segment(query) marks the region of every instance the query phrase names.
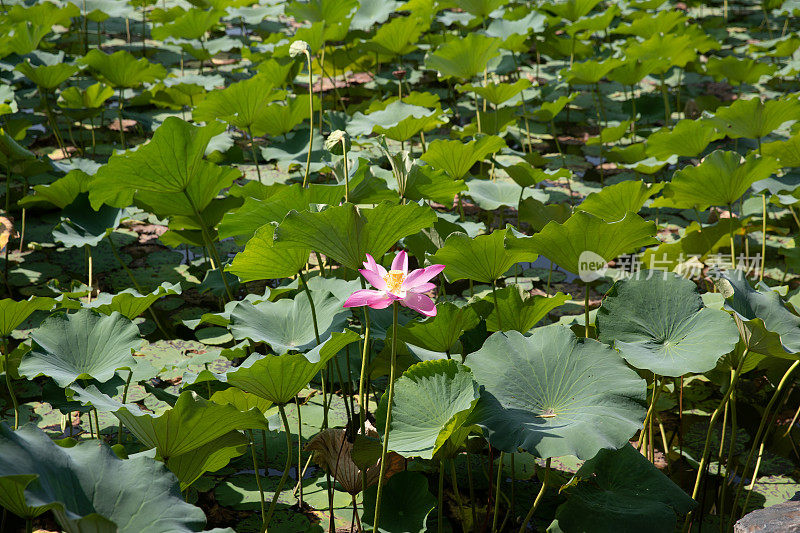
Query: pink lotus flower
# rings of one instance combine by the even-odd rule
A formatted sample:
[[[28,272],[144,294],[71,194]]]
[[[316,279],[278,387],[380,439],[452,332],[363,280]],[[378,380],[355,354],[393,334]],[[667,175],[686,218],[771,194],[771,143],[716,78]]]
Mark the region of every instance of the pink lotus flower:
[[[422,293],[432,290],[436,286],[428,281],[438,275],[446,266],[438,264],[408,272],[408,259],[405,251],[401,251],[396,256],[389,271],[375,261],[371,255],[367,254],[367,261],[363,262],[365,269],[358,270],[370,284],[378,290],[364,289],[355,291],[344,303],[344,307],[356,307],[365,305],[375,309],[383,309],[388,307],[395,301],[426,316],[435,316],[437,311],[433,300]]]

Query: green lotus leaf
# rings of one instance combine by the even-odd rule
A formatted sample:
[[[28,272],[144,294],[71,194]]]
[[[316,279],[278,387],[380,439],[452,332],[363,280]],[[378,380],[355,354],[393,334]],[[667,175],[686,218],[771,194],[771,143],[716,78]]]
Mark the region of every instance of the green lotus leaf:
[[[637,180],[629,180],[607,186],[598,192],[591,192],[577,208],[610,222],[623,219],[628,212],[638,213],[649,198],[661,191],[664,185],[660,183],[649,185],[643,181]]]
[[[63,244],[67,247],[97,246],[104,238],[118,227],[124,213],[122,209],[105,205],[101,205],[98,210],[92,210],[87,193],[80,193],[72,203],[65,207],[61,214],[62,220],[53,230],[52,234],[55,241]]]
[[[704,151],[710,143],[723,137],[722,133],[717,132],[712,123],[705,120],[682,119],[673,128],[663,128],[652,133],[647,139],[646,151],[648,155],[664,161],[674,155],[681,157],[696,157]]]
[[[716,126],[720,132],[731,138],[743,138],[759,139],[769,135],[787,121],[800,120],[800,101],[793,99],[782,99],[763,102],[758,98],[739,99],[729,106],[718,108],[711,120]]]
[[[786,353],[781,355],[796,359],[800,349],[800,317],[792,313],[786,306],[778,293],[760,281],[756,288],[751,287],[742,271],[738,270],[730,273],[720,273],[721,279],[720,291],[726,297],[725,308],[735,313],[740,328],[746,326],[750,329],[763,328],[767,331],[777,334]],[[761,337],[767,336],[763,333],[757,335]]]
[[[55,301],[51,298],[37,296],[33,296],[26,300],[16,301],[10,298],[0,300],[0,338],[6,338],[23,322],[33,313],[37,311],[48,311],[53,308]]]
[[[306,354],[292,353],[281,355],[251,356],[240,366],[224,374],[214,375],[217,379],[279,405],[288,403],[314,378],[341,349],[350,344],[359,340],[361,336],[350,330],[345,330],[341,333],[333,333],[329,339]]]
[[[89,183],[93,177],[81,170],[76,169],[69,172],[64,176],[49,184],[34,185],[33,189],[35,194],[31,196],[27,196],[18,201],[19,205],[27,207],[32,205],[41,204],[51,204],[62,209],[66,207],[70,204],[82,193],[87,193],[89,190]]]
[[[550,197],[542,191],[531,188],[523,188],[514,182],[500,179],[493,180],[477,179],[467,180],[468,192],[469,196],[475,201],[481,209],[492,211],[504,206],[517,207],[519,202],[523,199],[531,197],[537,198],[542,201],[546,201]]]
[[[484,160],[488,155],[496,152],[506,146],[504,141],[500,137],[494,136],[487,136],[465,143],[455,140],[436,140],[430,143],[427,150],[420,158],[436,169],[445,171],[452,179],[457,180],[463,178],[472,167],[477,163]]]
[[[425,68],[438,71],[442,78],[452,77],[463,80],[468,80],[485,69],[488,61],[499,55],[499,48],[502,41],[497,38],[488,37],[479,33],[471,32],[464,38],[457,38],[449,40],[426,57]]]
[[[514,330],[525,334],[554,309],[562,305],[569,299],[570,295],[559,292],[552,296],[529,295],[523,299],[521,287],[517,285],[513,285],[497,291],[496,290],[497,306],[495,306],[494,297],[490,295],[484,299],[491,304],[491,312],[486,318],[486,327],[489,332]]]
[[[206,33],[219,23],[220,19],[224,12],[213,10],[206,11],[201,9],[190,9],[168,23],[153,28],[151,34],[154,39],[164,40],[170,37],[181,39],[195,40],[204,37]]]
[[[644,246],[659,243],[654,237],[656,230],[654,222],[647,222],[634,213],[628,213],[620,220],[613,222],[607,222],[597,216],[581,211],[576,211],[565,223],[549,222],[539,233],[527,238],[517,238],[510,240],[508,247],[511,251],[527,250],[544,256],[569,272],[577,273],[581,271],[581,255],[587,252],[591,252],[608,262],[623,254],[634,252]]]
[[[145,83],[165,78],[167,74],[166,70],[162,65],[155,63],[150,63],[147,58],[138,59],[126,50],[121,50],[109,55],[97,49],[92,49],[80,61],[99,74],[101,80],[116,88],[135,88]]]
[[[541,6],[543,10],[554,14],[571,22],[577,21],[579,19],[586,16],[601,0],[569,0],[565,2],[553,3],[548,3]]]
[[[526,36],[532,32],[543,32],[547,22],[546,16],[542,13],[532,10],[524,15],[522,18],[511,20],[503,18],[492,18],[486,30],[487,35],[506,39],[512,35],[517,35]]]
[[[597,313],[596,322],[600,341],[613,344],[634,368],[649,370],[658,375],[676,377],[691,373],[702,373],[714,368],[721,357],[733,350],[739,339],[738,331],[729,314],[721,310],[704,307],[702,299],[694,282],[672,273],[653,271],[642,271],[637,278],[617,281],[606,295]]]
[[[231,431],[187,453],[171,457],[166,462],[167,466],[180,481],[180,490],[184,491],[202,476],[205,472],[215,472],[227,466],[231,460],[242,455],[247,451],[248,440],[240,431]]]
[[[333,185],[310,184],[308,188],[303,188],[301,184],[293,184],[289,186],[283,186],[265,198],[247,197],[241,207],[224,215],[219,227],[219,234],[221,239],[232,237],[243,244],[252,237],[259,228],[271,222],[281,222],[289,212],[293,210],[301,212],[309,209],[310,204],[319,204],[334,205],[339,203],[344,195],[344,186]]]
[[[434,170],[431,166],[414,164],[411,168],[406,179],[405,191],[403,196],[409,200],[418,201],[422,199],[430,200],[445,205],[453,205],[455,195],[468,188],[463,180],[453,180],[442,170]]]
[[[663,197],[655,199],[652,207],[666,207],[705,210],[711,206],[729,206],[740,198],[754,182],[768,178],[780,167],[774,158],[766,157],[760,158],[755,154],[751,154],[743,160],[738,153],[718,150],[708,155],[700,165],[687,167],[675,173],[663,191]]]
[[[401,16],[395,17],[378,28],[372,38],[364,43],[365,49],[387,56],[391,59],[410,53],[417,49],[417,43],[421,34],[429,28],[430,24],[421,17],[413,14],[407,17]]]
[[[561,75],[569,82],[575,84],[596,84],[612,70],[624,63],[620,59],[611,58],[602,61],[590,60],[573,64],[569,69],[563,69]]]
[[[383,27],[390,16],[401,4],[396,1],[372,0],[360,0],[359,7],[351,20],[350,27],[351,30],[369,31],[375,24],[380,24],[379,29]]]
[[[309,108],[309,95],[303,94],[287,99],[285,103],[279,102],[273,103],[266,106],[257,113],[255,121],[252,127],[253,133],[259,135],[264,133],[274,137],[287,134],[308,118]],[[319,109],[320,105],[318,98],[314,98],[314,109]]]
[[[68,448],[58,446],[38,428],[28,425],[13,433],[4,423],[0,424],[0,504],[22,517],[31,518],[51,509],[59,524],[67,531],[80,532],[159,533],[165,531],[184,532],[201,531],[206,519],[202,510],[184,501],[174,477],[159,463],[149,458],[143,457],[120,460],[107,445],[87,442]]]
[[[131,353],[141,344],[138,328],[128,319],[116,312],[106,316],[84,308],[72,314],[57,314],[45,320],[31,335],[34,342],[34,349],[24,357],[20,364],[19,373],[31,379],[42,374],[50,377],[63,388],[80,379],[93,379],[104,383],[115,375],[116,370],[125,368],[130,369],[137,364]]]
[[[382,493],[380,521],[377,530],[381,533],[423,533],[428,530],[426,526],[427,517],[436,505],[436,499],[428,490],[428,480],[422,473],[405,470],[394,475],[386,482]],[[361,522],[371,530],[375,514],[376,494],[376,488],[371,488],[365,492]]]
[[[273,279],[293,276],[305,265],[309,258],[311,249],[288,246],[284,243],[275,243],[273,236],[277,224],[267,223],[256,231],[255,235],[248,241],[243,251],[237,254],[232,263],[225,270],[233,273],[243,282]]]
[[[742,220],[737,218],[725,218],[712,225],[702,226],[698,222],[693,222],[688,225],[682,238],[670,243],[662,243],[656,248],[650,248],[644,251],[641,262],[645,267],[653,269],[672,270],[694,257],[702,262],[710,254],[715,252],[721,247],[729,246],[729,234],[738,230],[742,227]]]
[[[557,509],[555,522],[548,528],[548,532],[586,531],[609,532],[629,531],[646,529],[655,533],[671,533],[677,528],[677,517],[689,513],[697,504],[681,488],[661,472],[628,443],[618,450],[602,450],[579,469],[575,476],[577,483],[572,483],[562,492],[568,500]]]
[[[785,141],[776,141],[762,145],[762,151],[763,155],[776,158],[782,167],[800,167],[800,133]]]
[[[432,128],[438,123],[435,111],[419,106],[409,104],[395,100],[379,110],[373,111],[366,115],[360,112],[355,113],[347,126],[348,133],[354,137],[371,134],[375,132],[385,134],[391,139],[405,141],[417,134],[419,130]],[[430,124],[430,128],[425,127]]]
[[[618,125],[605,127],[600,131],[600,135],[596,137],[592,137],[587,140],[587,145],[598,145],[613,144],[620,140],[630,131],[633,120],[621,121]]]
[[[169,117],[155,132],[150,142],[136,150],[113,155],[107,164],[100,168],[90,184],[89,196],[93,209],[105,204],[117,207],[128,207],[132,202],[134,197],[154,212],[163,216],[181,215],[191,217],[195,216],[195,208],[202,212],[212,201],[222,188],[230,186],[234,178],[240,175],[234,168],[218,166],[204,159],[204,154],[211,139],[224,131],[224,125],[216,121],[204,127],[194,126],[176,117]]]
[[[358,0],[312,0],[308,2],[301,2],[296,0],[287,4],[285,8],[285,14],[294,17],[297,21],[322,22],[329,24],[340,23],[355,13],[359,5]]]
[[[34,66],[29,62],[22,62],[16,65],[15,70],[19,71],[38,87],[45,90],[50,91],[56,88],[78,71],[78,66],[65,63],[58,63],[51,65],[44,65]]]
[[[360,268],[367,252],[378,259],[402,238],[416,233],[424,228],[432,226],[436,219],[436,214],[431,208],[414,204],[392,205],[388,202],[384,202],[372,209],[358,209],[353,204],[347,203],[315,213],[307,211],[289,213],[275,231],[276,242],[283,242],[300,247],[309,248],[332,258],[343,265],[354,270]]]
[[[503,168],[513,180],[521,187],[532,187],[546,180],[557,180],[561,178],[570,178],[573,174],[567,169],[563,168],[556,170],[539,169],[526,162],[521,162]]]
[[[515,452],[519,447],[541,458],[574,455],[581,459],[592,458],[603,448],[620,448],[640,429],[645,413],[646,388],[644,380],[628,367],[616,351],[592,339],[578,339],[566,326],[553,325],[535,329],[529,338],[515,331],[495,333],[488,338],[481,349],[469,355],[467,362],[477,382],[485,389],[473,413],[473,419],[487,429],[491,445],[507,452]]]
[[[476,93],[494,106],[498,106],[510,100],[532,85],[528,79],[522,78],[513,83],[490,83],[486,85],[477,85],[473,84],[457,85],[456,88],[460,93],[472,92]]]
[[[539,232],[550,222],[553,221],[560,224],[569,219],[572,214],[572,209],[567,203],[544,203],[534,198],[526,198],[519,203],[519,215],[520,221],[529,223],[534,231]]]
[[[579,92],[575,92],[565,96],[559,96],[554,102],[542,102],[539,109],[534,110],[531,115],[534,120],[541,122],[548,123],[553,120],[565,108],[581,94]]]
[[[402,327],[398,328],[398,339],[402,341],[434,352],[445,353],[449,351],[464,332],[473,328],[478,325],[480,319],[473,306],[468,305],[460,306],[450,302],[442,302],[437,305],[437,315],[422,321],[412,321]]]
[[[479,388],[468,368],[453,360],[440,359],[413,364],[395,383],[389,438],[389,449],[405,457],[419,457],[430,460],[454,432],[464,425],[479,396]],[[379,427],[385,421],[388,398],[385,394],[376,413]]]
[[[223,90],[211,92],[200,102],[194,107],[192,115],[195,121],[212,122],[216,119],[221,119],[246,132],[251,128],[253,135],[262,135],[264,131],[252,130],[253,126],[258,125],[262,119],[262,115],[268,113],[268,104],[276,100],[282,100],[286,96],[284,91],[276,90],[272,80],[267,79],[265,75],[260,74],[250,78],[230,85]]]
[[[181,294],[182,290],[180,283],[164,282],[150,293],[142,294],[131,287],[115,294],[101,293],[85,306],[107,315],[117,312],[131,320],[139,316],[160,298],[171,295]]]
[[[770,76],[775,72],[776,66],[772,65],[748,58],[742,58],[734,56],[727,56],[723,58],[715,57],[709,58],[706,67],[706,73],[711,76],[717,81],[726,80],[732,85],[739,85],[743,83],[750,84],[756,84],[762,76]]]
[[[236,340],[248,338],[254,341],[268,343],[276,353],[281,354],[291,350],[304,351],[316,345],[316,337],[311,316],[311,308],[306,294],[300,293],[292,299],[281,299],[274,302],[264,301],[254,304],[247,301],[239,302],[231,312],[231,332]],[[325,339],[334,331],[338,331],[344,327],[348,310],[341,307],[341,301],[326,291],[312,292],[320,338]]]
[[[663,10],[652,14],[643,14],[628,23],[621,24],[613,30],[613,33],[628,35],[635,35],[644,39],[659,32],[668,32],[681,22],[687,22],[687,18],[685,14],[679,11],[671,10]]]
[[[498,229],[487,235],[482,235],[472,238],[464,233],[456,232],[449,235],[445,241],[445,245],[429,258],[432,263],[447,265],[443,272],[448,280],[455,281],[462,279],[468,279],[485,283],[490,283],[500,278],[516,263],[524,261],[536,261],[536,253],[528,249],[511,249],[506,246],[506,241],[512,230],[508,229]]]
[[[225,405],[232,405],[242,412],[247,412],[254,408],[258,409],[262,413],[266,414],[272,406],[272,402],[250,393],[245,392],[235,387],[230,388],[220,391],[214,393],[211,398],[213,402]]]

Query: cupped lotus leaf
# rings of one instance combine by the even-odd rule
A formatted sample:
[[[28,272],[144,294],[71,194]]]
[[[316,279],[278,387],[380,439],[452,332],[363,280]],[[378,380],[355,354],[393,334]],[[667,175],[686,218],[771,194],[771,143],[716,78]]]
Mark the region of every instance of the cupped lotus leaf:
[[[622,139],[631,129],[632,120],[626,120],[628,121],[623,121],[616,125],[604,127],[600,132],[600,135],[596,137],[592,137],[587,140],[587,145],[596,145],[613,144]]]
[[[620,450],[604,449],[582,466],[575,475],[576,482],[569,484],[562,492],[568,500],[557,509],[555,522],[546,530],[552,533],[574,531],[616,532],[645,530],[655,533],[671,533],[676,529],[678,517],[686,514],[696,507],[696,502],[668,477],[661,472],[630,444],[625,444]]]
[[[250,393],[245,392],[235,387],[231,387],[224,390],[215,392],[210,399],[214,402],[225,405],[232,405],[242,412],[247,412],[255,408],[262,413],[266,414],[272,406],[272,402]]]
[[[165,78],[167,74],[166,70],[162,65],[155,63],[150,63],[146,57],[138,59],[126,50],[121,50],[109,55],[97,49],[93,49],[79,61],[90,67],[93,71],[97,72],[102,79],[112,86],[118,88],[135,88],[147,82],[151,82]]]
[[[438,71],[442,78],[453,77],[463,80],[468,80],[485,69],[488,61],[499,55],[499,50],[502,40],[498,38],[489,37],[473,31],[464,38],[455,38],[448,41],[426,57],[425,68]]]
[[[404,197],[417,202],[422,199],[430,200],[445,205],[453,205],[455,195],[466,189],[466,183],[462,180],[452,180],[443,170],[435,170],[429,165],[414,164],[411,168],[406,179]]]
[[[347,203],[318,212],[290,212],[275,231],[276,242],[284,242],[298,247],[309,248],[332,258],[346,267],[356,270],[361,267],[367,253],[375,257],[381,257],[401,239],[433,225],[436,220],[436,213],[430,207],[413,204],[399,205],[384,202],[372,209],[358,209],[355,205]]]
[[[593,59],[573,64],[569,69],[563,69],[561,75],[569,82],[573,84],[596,84],[612,70],[620,66],[623,62],[619,59],[612,58],[601,61],[593,60]]]
[[[735,317],[740,328],[755,329],[761,328],[778,335],[786,357],[797,358],[796,354],[800,353],[800,318],[789,310],[777,292],[761,282],[753,289],[742,271],[720,273],[720,292],[726,297],[725,309],[735,312]],[[762,331],[759,337],[766,336]]]
[[[219,23],[220,19],[224,12],[214,10],[190,9],[170,22],[153,28],[151,32],[153,39],[164,40],[170,37],[181,39],[195,40],[200,39],[212,28]]]
[[[389,449],[407,458],[412,457],[431,459],[453,433],[465,424],[479,397],[479,388],[469,369],[454,360],[441,359],[421,362],[411,366],[395,383],[389,435]],[[381,427],[385,422],[388,398],[385,393],[375,415]]]
[[[503,168],[515,182],[522,187],[532,187],[541,182],[548,180],[558,180],[561,178],[571,178],[572,174],[568,169],[562,168],[555,170],[542,169],[536,168],[529,163],[525,162],[518,163]]]
[[[265,198],[250,197],[246,198],[242,206],[224,215],[218,229],[220,238],[235,237],[237,241],[243,244],[254,235],[257,230],[266,224],[272,222],[281,222],[289,212],[293,210],[301,212],[308,210],[311,204],[337,205],[344,196],[344,186],[332,185],[312,184],[305,189],[300,183],[287,186],[283,186]]]
[[[473,413],[473,420],[487,429],[491,445],[507,452],[513,452],[520,448],[542,458],[570,455],[583,459],[592,458],[603,448],[620,448],[640,429],[645,413],[646,384],[623,360],[616,351],[592,339],[578,339],[566,326],[552,325],[536,329],[527,337],[515,331],[495,333],[488,338],[481,349],[469,355],[466,362],[478,383],[485,388]]]
[[[522,78],[513,83],[491,83],[484,85],[467,84],[463,85],[457,85],[456,88],[460,93],[471,92],[476,93],[494,106],[498,106],[512,99],[530,86],[531,82],[527,78]]]
[[[587,15],[601,0],[567,0],[566,2],[552,3],[548,3],[541,6],[542,10],[552,13],[571,22],[573,22]]]
[[[121,460],[104,444],[85,442],[69,448],[58,446],[36,426],[28,425],[14,432],[4,424],[0,422],[0,504],[23,518],[33,518],[50,509],[63,530],[77,533],[100,532],[140,533],[183,532],[202,531],[206,519],[202,510],[184,501],[175,478],[159,463],[150,458],[142,457]]]
[[[309,95],[302,94],[289,99],[284,103],[276,102],[266,106],[258,112],[257,116],[252,128],[253,132],[259,134],[264,133],[274,137],[287,134],[304,121],[308,117],[309,107]],[[314,108],[318,110],[320,106],[319,101],[316,97],[314,100]]]
[[[386,134],[389,138],[404,141],[409,139],[417,133],[414,127],[406,128],[399,128],[398,126],[410,120],[423,120],[421,125],[423,129],[429,118],[433,118],[431,128],[438,124],[435,115],[435,111],[421,106],[407,104],[401,101],[393,101],[382,109],[366,114],[357,111],[348,123],[347,132],[352,136],[370,135],[374,132]]]
[[[285,14],[294,18],[298,21],[321,22],[328,24],[340,23],[355,13],[359,5],[358,0],[313,0],[306,2],[301,2],[296,0],[287,4],[285,8]]]
[[[493,296],[489,296],[484,299],[491,304],[491,312],[486,318],[486,329],[491,332],[500,331],[517,331],[525,334],[554,309],[562,305],[572,296],[558,292],[552,296],[527,295],[524,299],[519,285],[513,285],[496,291],[497,306]]]
[[[81,192],[71,204],[64,208],[61,214],[62,220],[53,230],[52,234],[55,241],[63,244],[67,247],[97,246],[104,238],[118,227],[124,214],[124,210],[106,205],[101,205],[98,210],[93,210],[90,204],[88,194]]]
[[[596,322],[600,341],[612,344],[632,366],[664,376],[677,377],[692,373],[702,373],[714,368],[718,360],[735,347],[739,339],[738,331],[729,314],[721,310],[704,307],[702,299],[694,282],[672,273],[643,270],[637,277],[616,282],[605,297],[597,313]]]
[[[582,272],[581,263],[587,259],[580,257],[588,252],[592,253],[591,257],[597,256],[608,262],[621,255],[638,251],[641,247],[659,243],[654,237],[656,230],[655,224],[644,220],[634,213],[627,213],[620,221],[608,222],[594,215],[581,211],[576,211],[565,223],[550,222],[538,233],[531,237],[511,239],[508,245],[509,250],[514,251],[528,250],[544,256],[566,270],[576,274]]]
[[[387,23],[380,26],[371,39],[365,42],[365,47],[393,58],[407,54],[417,49],[417,43],[421,34],[429,28],[430,24],[421,17],[413,14],[407,17],[400,16],[393,18]]]
[[[0,338],[6,338],[23,322],[33,313],[37,311],[47,311],[53,308],[55,301],[51,298],[37,296],[33,296],[26,300],[16,301],[10,298],[0,300]]]
[[[546,15],[532,10],[523,17],[515,20],[510,20],[502,18],[492,18],[486,30],[487,35],[506,39],[512,35],[519,35],[526,36],[532,32],[542,32],[545,28],[547,21]]]
[[[710,143],[725,136],[716,130],[711,122],[703,120],[682,119],[673,128],[663,128],[654,132],[647,138],[646,151],[647,155],[662,160],[666,160],[674,155],[681,157],[695,157],[701,154],[707,148]]]
[[[743,138],[759,139],[768,135],[777,129],[786,122],[800,119],[800,101],[792,98],[786,98],[764,102],[757,97],[750,99],[739,99],[729,106],[718,108],[711,120],[716,126],[720,132],[731,138]]]
[[[379,24],[382,28],[392,13],[402,4],[395,0],[360,0],[358,9],[351,20],[350,29],[360,31],[369,31],[375,24]]]
[[[633,19],[630,23],[622,24],[612,30],[614,34],[635,35],[644,39],[659,32],[668,32],[681,22],[687,22],[689,18],[683,13],[676,10],[662,10],[653,14],[643,13],[640,17]]]
[[[117,312],[131,320],[139,316],[160,298],[171,295],[181,294],[182,290],[180,283],[164,282],[149,293],[143,295],[133,288],[129,288],[115,294],[102,293],[85,306],[107,315]]]
[[[755,154],[750,154],[743,160],[739,153],[716,150],[707,156],[699,165],[686,167],[674,174],[672,179],[663,190],[663,196],[654,200],[653,207],[692,208],[702,211],[711,206],[729,206],[740,198],[754,182],[768,178],[779,168],[777,161],[770,157],[759,157]]]
[[[280,356],[268,355],[261,357],[254,355],[249,358],[240,366],[224,374],[214,375],[217,379],[279,405],[287,404],[314,378],[341,349],[350,344],[359,340],[361,336],[350,330],[345,330],[341,333],[333,333],[329,339],[306,354],[296,353],[288,353]]]
[[[512,230],[508,229],[496,229],[490,235],[482,235],[472,238],[464,233],[456,232],[449,235],[445,241],[445,245],[429,258],[432,263],[447,265],[443,272],[449,281],[456,281],[462,279],[469,279],[484,283],[490,283],[500,278],[516,263],[524,261],[536,261],[537,254],[525,249],[509,249],[506,245],[506,241]]]
[[[550,197],[542,191],[531,188],[523,188],[513,181],[500,179],[493,180],[477,179],[467,180],[468,192],[469,196],[477,203],[480,208],[489,211],[495,210],[503,206],[507,206],[516,208],[521,200],[526,198],[533,197],[537,198],[542,201],[546,201]]]
[[[49,91],[55,89],[78,71],[78,66],[65,63],[59,63],[52,65],[44,65],[34,66],[29,62],[22,62],[16,65],[15,69],[25,75],[29,80],[40,88]]]
[[[579,92],[575,92],[568,95],[563,95],[558,97],[555,101],[549,102],[542,102],[539,108],[533,111],[531,115],[533,119],[539,122],[549,123],[574,100],[581,94]]]
[[[396,474],[387,481],[383,489],[381,503],[381,519],[377,529],[378,533],[423,533],[428,530],[426,526],[427,517],[436,505],[436,499],[428,490],[428,479],[421,473],[407,470]],[[377,493],[376,487],[366,491],[364,495],[363,513],[361,519],[361,523],[373,530],[372,525],[374,519]]]
[[[662,74],[672,66],[683,67],[697,56],[696,45],[691,35],[685,33],[680,35],[669,33],[665,34],[660,32],[652,35],[642,42],[632,39],[628,41],[629,45],[626,48],[626,57],[630,60],[645,63],[649,63],[649,67],[656,73]]]
[[[243,251],[237,254],[232,263],[225,270],[233,273],[243,282],[290,277],[296,274],[308,261],[311,249],[289,246],[284,243],[276,243],[273,238],[276,224],[272,223],[267,223],[256,231],[255,235],[248,241]]]
[[[97,208],[103,203],[117,207],[128,207],[135,198],[151,208],[157,208],[161,216],[195,216],[195,209],[202,212],[224,187],[228,187],[239,174],[237,170],[227,167],[220,167],[204,159],[205,151],[211,139],[224,131],[224,124],[215,121],[204,127],[195,126],[176,117],[168,117],[155,132],[150,142],[136,150],[113,155],[107,164],[100,168],[90,184],[89,197],[93,208]]]
[[[275,352],[281,354],[291,350],[304,351],[316,345],[316,337],[311,316],[311,307],[306,293],[300,293],[292,299],[281,299],[274,302],[264,301],[254,304],[247,301],[241,301],[232,309],[230,329],[235,339],[239,340],[248,338],[256,342],[267,342]],[[338,331],[344,327],[348,311],[341,306],[340,300],[327,291],[316,292],[312,293],[316,314],[316,320],[320,338],[325,339],[334,331]]]
[[[215,472],[227,466],[233,458],[239,457],[247,451],[248,439],[239,431],[230,431],[224,435],[204,444],[190,452],[171,457],[166,462],[167,466],[180,481],[180,490],[184,491],[202,476],[205,472]]]
[[[261,114],[267,113],[269,103],[283,98],[286,93],[274,89],[275,84],[264,75],[260,74],[250,78],[230,85],[223,90],[211,92],[193,108],[192,116],[197,121],[211,122],[217,119],[221,119],[246,132],[259,122]],[[253,135],[259,135],[264,132],[254,130]]]
[[[562,223],[569,219],[572,214],[572,209],[567,203],[544,203],[534,198],[527,198],[520,202],[518,209],[520,221],[526,222],[531,225],[532,229],[539,233],[549,222],[554,221],[558,223]]]
[[[62,209],[66,207],[74,201],[79,194],[88,192],[89,188],[89,183],[93,177],[81,170],[76,169],[70,171],[64,176],[49,184],[40,184],[33,187],[35,194],[31,196],[27,196],[19,200],[19,205],[27,207],[31,205],[42,204],[51,204]]]
[[[762,145],[762,153],[766,156],[777,158],[782,167],[800,167],[800,134],[798,134],[785,141],[776,141]]]
[[[717,81],[726,80],[732,85],[739,85],[743,83],[750,84],[756,84],[762,76],[768,76],[774,73],[776,69],[776,66],[748,58],[742,58],[731,55],[723,58],[710,57],[706,65],[706,73],[711,76]]]
[[[469,305],[460,306],[450,302],[442,302],[437,305],[437,316],[428,318],[424,321],[412,321],[398,329],[398,340],[432,351],[441,353],[448,352],[457,341],[462,334],[478,325],[480,319],[474,307]]]
[[[506,146],[505,142],[498,136],[485,136],[475,140],[465,143],[455,140],[436,140],[430,143],[421,158],[436,169],[445,171],[452,179],[457,180],[463,178],[472,167],[477,163],[484,160],[488,155],[496,152]]]
[[[94,379],[102,383],[110,380],[118,369],[133,368],[137,364],[131,352],[141,345],[138,327],[128,319],[116,312],[106,316],[87,309],[83,309],[71,314],[57,314],[45,320],[31,335],[34,342],[34,349],[24,357],[20,364],[19,373],[31,379],[42,374],[50,377],[63,388],[80,379]]]
[[[628,212],[638,213],[649,198],[661,191],[665,184],[659,183],[650,185],[640,180],[629,180],[607,186],[598,192],[591,192],[576,209],[587,212],[610,222],[622,219]]]

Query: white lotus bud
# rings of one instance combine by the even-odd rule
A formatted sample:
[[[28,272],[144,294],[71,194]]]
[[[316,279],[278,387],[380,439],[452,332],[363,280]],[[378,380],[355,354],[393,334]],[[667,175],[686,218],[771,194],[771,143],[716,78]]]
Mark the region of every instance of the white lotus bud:
[[[309,45],[306,41],[302,40],[296,40],[290,45],[289,50],[289,55],[293,58],[308,51],[310,49]]]

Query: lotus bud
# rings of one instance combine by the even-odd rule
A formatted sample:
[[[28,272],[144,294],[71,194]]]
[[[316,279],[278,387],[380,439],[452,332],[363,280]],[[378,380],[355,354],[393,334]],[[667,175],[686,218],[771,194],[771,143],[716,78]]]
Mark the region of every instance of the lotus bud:
[[[325,149],[335,155],[343,155],[342,142],[344,142],[344,147],[346,151],[349,151],[351,147],[351,143],[349,134],[342,130],[334,130],[327,138],[325,142]]]
[[[299,55],[306,53],[310,49],[309,45],[306,41],[302,40],[297,40],[290,44],[289,51],[289,55],[293,58]]]

